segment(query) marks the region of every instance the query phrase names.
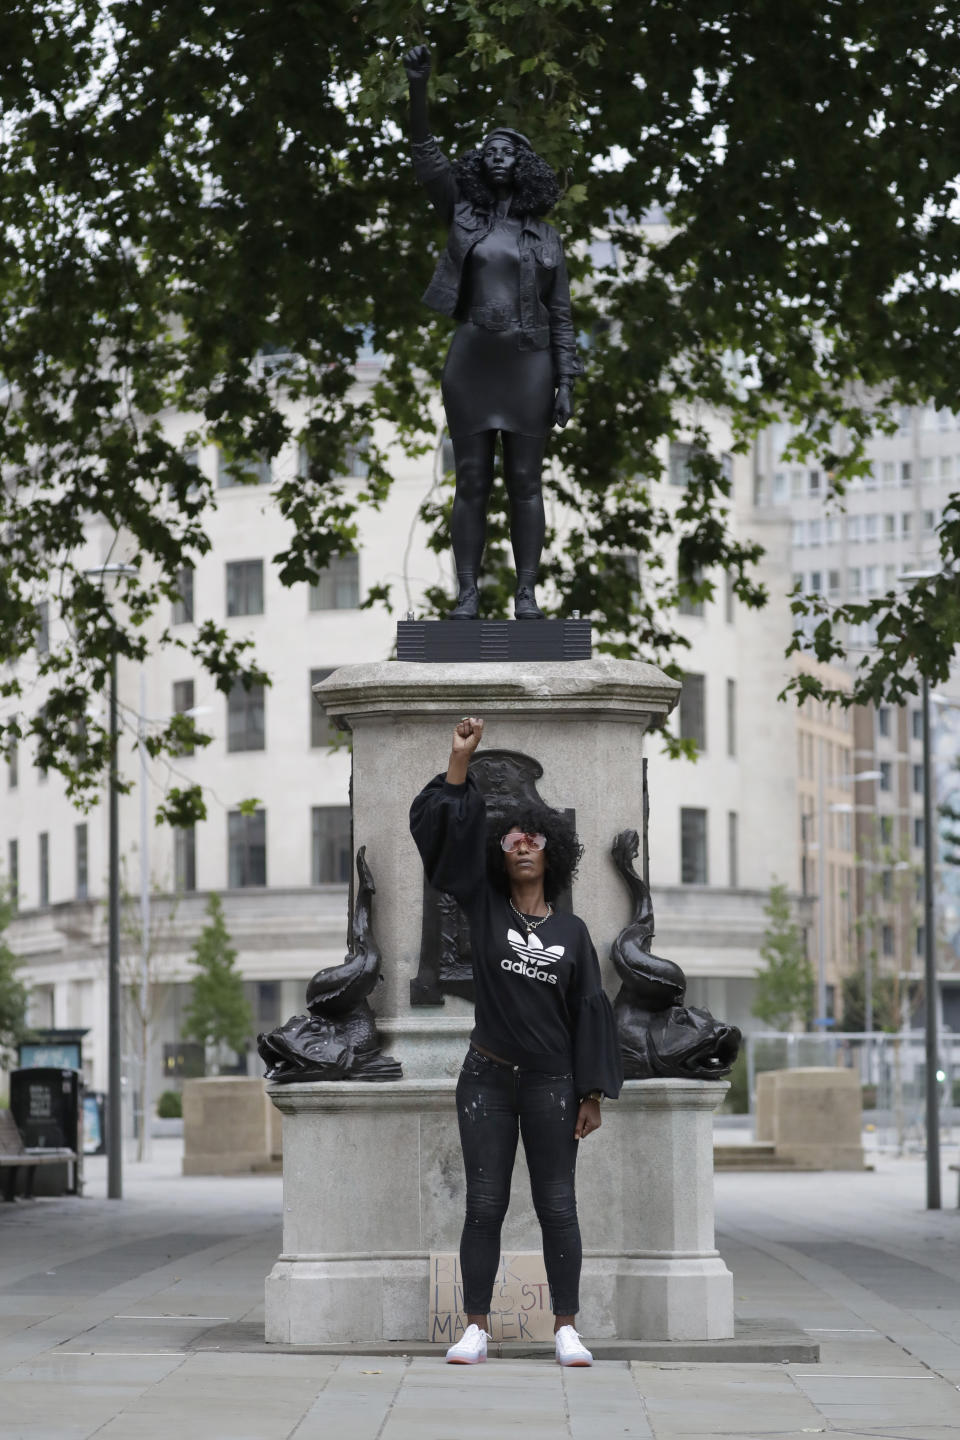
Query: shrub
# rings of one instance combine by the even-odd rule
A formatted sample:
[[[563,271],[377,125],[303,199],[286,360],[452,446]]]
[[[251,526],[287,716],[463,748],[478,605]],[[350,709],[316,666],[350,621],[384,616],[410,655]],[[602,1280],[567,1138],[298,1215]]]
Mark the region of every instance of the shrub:
[[[158,1118],[165,1119],[175,1119],[182,1118],[182,1097],[180,1092],[173,1090],[166,1090],[159,1095],[156,1108]]]

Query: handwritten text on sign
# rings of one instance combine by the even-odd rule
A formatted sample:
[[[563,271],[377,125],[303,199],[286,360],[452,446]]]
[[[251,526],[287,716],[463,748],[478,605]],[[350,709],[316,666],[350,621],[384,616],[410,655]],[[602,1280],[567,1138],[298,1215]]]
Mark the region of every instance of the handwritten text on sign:
[[[495,1341],[553,1340],[553,1320],[543,1259],[539,1253],[506,1253],[501,1255],[495,1280],[487,1329]],[[431,1253],[430,1258],[430,1284],[428,1334],[430,1341],[453,1343],[463,1334],[467,1323],[463,1305],[463,1286],[458,1255]]]

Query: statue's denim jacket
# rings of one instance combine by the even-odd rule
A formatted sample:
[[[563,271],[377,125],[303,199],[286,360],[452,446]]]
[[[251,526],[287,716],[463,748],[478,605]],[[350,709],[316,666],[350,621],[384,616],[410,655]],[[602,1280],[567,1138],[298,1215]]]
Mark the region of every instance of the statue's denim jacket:
[[[519,243],[520,277],[518,304],[521,349],[551,350],[556,384],[571,385],[583,368],[577,354],[571,315],[569,283],[561,242],[554,228],[539,218],[524,215]],[[447,244],[423,298],[424,303],[443,314],[459,318],[461,284],[465,262],[474,245],[492,229],[493,217],[489,211],[477,209],[461,195],[453,168],[433,137],[412,145],[415,172],[448,229]],[[490,328],[506,328],[494,318]]]

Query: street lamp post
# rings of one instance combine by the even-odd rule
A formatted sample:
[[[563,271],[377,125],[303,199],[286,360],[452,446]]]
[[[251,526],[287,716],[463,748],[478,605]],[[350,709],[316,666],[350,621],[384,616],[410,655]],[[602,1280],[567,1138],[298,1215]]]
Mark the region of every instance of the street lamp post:
[[[934,917],[934,871],[930,699],[929,682],[925,673],[922,677],[922,703],[924,875],[924,980],[926,1100],[926,1172],[928,1209],[941,1209],[939,1111],[939,1097],[937,1092],[938,1040],[937,986]]]
[[[927,674],[921,674],[923,767],[924,899],[924,977],[926,1174],[927,1209],[941,1209],[941,1200],[938,1072],[938,1007],[935,937],[935,857],[933,845],[933,819],[930,690]],[[946,572],[932,570],[904,572],[898,578],[902,581],[915,582],[941,579]]]
[[[107,1199],[122,1199],[122,1049],[120,959],[119,846],[119,766],[118,762],[117,651],[114,645],[110,665],[110,691],[108,729],[110,746],[108,821],[109,832],[108,851],[108,1083],[107,1116]],[[121,565],[108,565],[85,571],[86,576],[103,580],[137,574],[133,568]]]

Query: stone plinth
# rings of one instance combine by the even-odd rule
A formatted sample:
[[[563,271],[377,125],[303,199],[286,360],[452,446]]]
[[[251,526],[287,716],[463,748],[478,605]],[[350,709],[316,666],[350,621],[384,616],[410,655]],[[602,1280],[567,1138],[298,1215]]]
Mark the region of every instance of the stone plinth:
[[[774,1144],[777,1158],[813,1169],[834,1170],[861,1170],[865,1167],[862,1140],[862,1094],[859,1074],[853,1070],[828,1067],[809,1067],[758,1073],[756,1084],[756,1140]]]
[[[224,1076],[190,1080],[183,1085],[183,1121],[184,1151],[181,1171],[185,1175],[241,1173],[274,1168],[280,1156],[281,1132],[277,1113],[264,1093],[262,1078]]]
[[[458,1249],[464,1209],[464,1181],[452,1080],[406,1080],[376,1085],[342,1082],[267,1087],[271,1100],[283,1113],[284,1187],[283,1251],[266,1282],[266,1339],[275,1343],[309,1344],[426,1339],[429,1253]],[[727,1088],[725,1082],[627,1081],[619,1102],[605,1104],[602,1130],[581,1145],[576,1183],[584,1249],[579,1326],[590,1337],[659,1340],[723,1339],[733,1336],[733,1279],[716,1250],[714,1236],[712,1116]],[[541,1242],[521,1146],[503,1241],[504,1250],[540,1250]]]
[[[409,807],[415,795],[430,778],[446,768],[453,727],[467,713],[486,720],[483,748],[520,752],[538,761],[545,771],[537,789],[548,805],[573,809],[585,851],[572,903],[590,929],[611,995],[619,985],[607,959],[611,942],[631,917],[629,896],[610,859],[610,846],[616,833],[626,828],[643,829],[642,738],[651,721],[662,719],[676,704],[680,686],[653,666],[605,657],[582,661],[529,663],[427,664],[389,662],[340,668],[315,688],[317,697],[334,723],[352,732],[354,846],[363,846],[375,881],[374,928],[383,952],[383,982],[371,997],[387,1052],[396,1055],[410,1078],[456,1076],[472,1022],[472,1007],[461,997],[447,995],[443,1007],[410,1008],[410,981],[418,974],[424,873],[408,827]]]

